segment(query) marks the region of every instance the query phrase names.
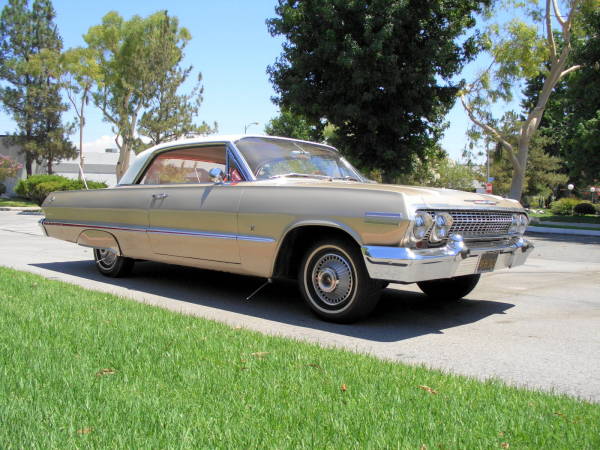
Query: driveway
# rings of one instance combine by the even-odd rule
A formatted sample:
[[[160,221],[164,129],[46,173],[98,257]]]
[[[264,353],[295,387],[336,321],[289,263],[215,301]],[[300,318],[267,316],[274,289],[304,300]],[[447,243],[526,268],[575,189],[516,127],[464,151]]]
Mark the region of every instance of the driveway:
[[[525,266],[511,270],[485,275],[477,288],[465,299],[453,304],[432,303],[414,286],[391,285],[384,293],[380,303],[370,318],[358,324],[344,325],[325,323],[315,318],[304,305],[294,284],[276,284],[268,286],[250,301],[244,301],[264,280],[148,262],[137,264],[132,277],[125,279],[108,279],[98,274],[92,261],[91,249],[44,237],[36,224],[41,216],[0,211],[0,264],[95,289],[117,294],[142,302],[259,331],[347,349],[412,364],[423,364],[430,367],[484,379],[495,377],[515,385],[560,392],[600,403],[600,248],[600,238],[592,237],[531,235],[536,248]]]

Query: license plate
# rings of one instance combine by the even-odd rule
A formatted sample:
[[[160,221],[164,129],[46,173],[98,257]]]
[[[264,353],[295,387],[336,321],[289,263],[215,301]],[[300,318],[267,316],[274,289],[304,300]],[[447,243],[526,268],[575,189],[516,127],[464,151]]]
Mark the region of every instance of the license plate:
[[[494,270],[498,257],[498,253],[494,252],[488,252],[481,255],[478,263],[477,272],[479,273],[486,272],[490,272]]]

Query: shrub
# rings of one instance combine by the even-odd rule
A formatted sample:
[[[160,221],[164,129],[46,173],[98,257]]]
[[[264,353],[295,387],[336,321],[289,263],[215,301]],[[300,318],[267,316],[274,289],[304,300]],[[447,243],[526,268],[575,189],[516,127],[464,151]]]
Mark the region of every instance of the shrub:
[[[3,195],[6,191],[6,186],[2,183],[0,181],[0,195]]]
[[[555,201],[551,204],[550,208],[553,214],[560,215],[573,215],[573,210],[576,205],[580,203],[580,199],[570,198],[562,198],[562,199]]]
[[[573,210],[574,214],[579,215],[596,214],[596,210],[594,207],[594,205],[588,202],[583,202],[576,204]]]
[[[21,180],[16,186],[15,191],[18,195],[29,199],[41,205],[49,193],[56,191],[78,190],[85,189],[84,181],[70,179],[59,175],[34,175],[25,180]],[[88,189],[99,189],[108,187],[105,183],[91,181],[87,181]]]
[[[9,157],[4,155],[0,154],[0,182],[8,178],[11,178],[17,175],[18,171],[22,168],[22,165],[18,163]]]
[[[600,216],[600,203],[596,203],[595,205],[594,203],[594,207],[596,211],[596,214]]]

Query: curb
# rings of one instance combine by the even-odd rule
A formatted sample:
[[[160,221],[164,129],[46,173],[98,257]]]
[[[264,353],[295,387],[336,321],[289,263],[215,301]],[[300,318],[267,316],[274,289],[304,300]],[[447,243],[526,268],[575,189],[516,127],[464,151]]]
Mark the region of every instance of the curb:
[[[537,226],[542,227],[546,225],[567,226],[592,228],[600,230],[600,224],[594,223],[572,222],[561,222],[547,221],[539,221],[531,222],[532,226]]]
[[[37,212],[41,211],[41,208],[37,207],[0,207],[0,211],[20,211]]]
[[[556,228],[533,226],[529,226],[525,232],[540,233],[556,234],[577,235],[596,236],[600,236],[600,230],[596,231],[597,230],[574,229],[560,228]]]

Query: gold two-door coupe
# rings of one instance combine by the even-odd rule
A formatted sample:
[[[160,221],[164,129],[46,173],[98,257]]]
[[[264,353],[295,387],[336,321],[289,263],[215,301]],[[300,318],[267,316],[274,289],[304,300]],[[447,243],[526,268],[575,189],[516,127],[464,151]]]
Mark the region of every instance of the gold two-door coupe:
[[[430,297],[450,300],[465,297],[476,285],[482,273],[523,265],[533,246],[522,237],[529,220],[519,202],[490,195],[442,189],[376,184],[366,179],[331,146],[292,139],[262,136],[212,136],[186,139],[159,145],[140,153],[116,186],[99,190],[55,192],[48,196],[42,206],[46,217],[40,221],[46,235],[93,248],[97,267],[103,275],[116,277],[128,275],[136,260],[149,260],[274,279],[295,278],[307,303],[323,319],[350,323],[369,314],[377,302],[380,291],[389,283],[416,283]]]

